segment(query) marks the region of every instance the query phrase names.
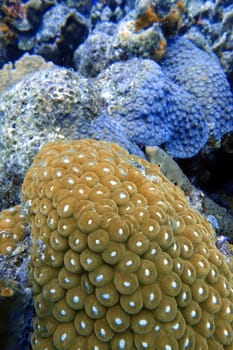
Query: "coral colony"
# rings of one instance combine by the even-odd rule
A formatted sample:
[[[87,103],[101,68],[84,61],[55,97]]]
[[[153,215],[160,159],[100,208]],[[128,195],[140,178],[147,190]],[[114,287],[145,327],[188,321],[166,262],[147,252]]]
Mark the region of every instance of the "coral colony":
[[[224,256],[215,246],[215,233],[209,222],[197,212],[190,208],[182,191],[167,180],[160,171],[159,167],[128,153],[116,144],[87,139],[82,141],[49,143],[42,148],[25,178],[22,190],[23,201],[27,207],[32,236],[30,272],[36,315],[32,340],[32,349],[145,349],[194,349],[194,343],[197,348],[230,349],[233,339],[232,323],[233,319],[232,264],[228,265]]]
[[[220,148],[232,163],[233,101],[232,89],[233,79],[233,10],[231,1],[179,0],[94,0],[70,1],[62,0],[6,0],[0,2],[0,248],[0,350],[233,350],[233,247],[227,232],[222,232],[223,214],[216,216],[198,203],[200,199],[193,190],[195,178],[191,176],[192,184],[180,173],[189,189],[184,194],[175,175],[180,169],[175,161],[186,161],[198,168],[206,158],[211,162]],[[232,203],[233,176],[223,184]],[[223,208],[232,219],[231,207]],[[165,162],[172,163],[166,167],[167,177],[163,172]],[[202,179],[212,174],[200,173]]]

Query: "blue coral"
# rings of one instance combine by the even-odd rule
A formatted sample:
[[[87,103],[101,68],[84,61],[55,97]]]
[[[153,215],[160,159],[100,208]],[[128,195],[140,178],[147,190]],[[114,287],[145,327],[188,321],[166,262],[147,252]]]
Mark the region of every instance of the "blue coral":
[[[127,130],[122,124],[119,118],[114,118],[109,116],[104,113],[100,116],[94,119],[90,120],[83,118],[79,118],[77,122],[78,124],[76,136],[76,139],[81,139],[89,137],[98,140],[103,140],[117,143],[128,150],[129,152],[134,154],[140,157],[145,158],[145,154],[138,145],[134,142],[129,140],[127,136]]]
[[[85,78],[79,73],[56,66],[35,73],[27,77],[2,95],[0,99],[1,143],[0,154],[3,161],[0,165],[0,205],[4,208],[18,200],[20,185],[35,153],[45,141],[65,137],[69,139],[89,137],[118,143],[130,152],[143,157],[142,149],[146,146],[162,146],[175,158],[187,158],[196,155],[207,142],[209,135],[219,139],[226,133],[233,130],[233,98],[226,78],[216,57],[204,52],[187,39],[183,37],[168,42],[168,50],[161,66],[151,59],[135,58],[113,63],[103,70],[94,78]]]
[[[125,62],[121,62],[115,63],[100,73],[95,81],[97,88],[105,102],[106,110],[108,115],[116,120],[125,128],[127,137],[130,141],[140,145],[154,146],[164,144],[169,152],[176,157],[190,157],[197,153],[206,142],[208,137],[208,132],[202,111],[195,98],[190,94],[171,81],[164,73],[159,65],[155,62],[149,59],[134,58]]]
[[[184,37],[180,37],[171,40],[168,44],[168,49],[162,62],[162,67],[163,69],[169,77],[185,90],[194,95],[195,98],[201,106],[209,129],[209,133],[213,135],[216,139],[220,139],[225,134],[233,129],[233,99],[229,84],[217,58],[214,54],[208,53],[199,48],[189,40]]]
[[[99,23],[84,42],[82,45],[78,46],[73,56],[73,61],[74,65],[79,72],[83,75],[87,77],[94,77],[109,65],[111,62],[116,61],[116,57],[112,56],[110,51],[113,39],[114,34],[116,30],[117,24],[109,22],[105,22],[103,23]]]

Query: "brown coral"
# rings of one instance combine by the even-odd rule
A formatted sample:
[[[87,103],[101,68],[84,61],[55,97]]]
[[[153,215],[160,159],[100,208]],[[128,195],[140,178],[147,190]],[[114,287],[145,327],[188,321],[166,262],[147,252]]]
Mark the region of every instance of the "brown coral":
[[[93,140],[69,142],[54,142],[43,147],[25,178],[23,186],[23,199],[28,210],[32,230],[31,277],[33,285],[36,314],[32,344],[33,349],[113,349],[172,349],[232,349],[233,335],[233,308],[232,275],[224,255],[216,249],[214,229],[201,215],[190,208],[182,191],[167,180],[158,167],[129,154],[117,145]]]
[[[26,220],[26,216],[22,213],[20,204],[15,206],[9,209],[3,210],[0,214],[0,254],[8,255],[12,254],[18,243],[25,238]]]
[[[137,20],[130,20],[121,22],[118,27],[113,42],[113,48],[120,47],[121,55],[129,55],[129,53],[134,56],[139,56],[148,57],[157,61],[160,61],[163,57],[165,53],[167,45],[166,39],[163,34],[158,25],[154,24],[151,26],[147,25],[145,29],[140,30]],[[149,15],[147,12],[145,16]],[[150,19],[147,20],[150,21]]]
[[[162,15],[157,13],[156,8],[157,7],[152,5],[153,2],[149,1],[146,7],[143,12],[138,14],[135,25],[136,32],[149,27],[154,23],[160,22],[158,23],[160,23],[164,26],[166,30],[173,30],[178,27],[178,29],[181,25],[182,21],[182,17],[185,10],[185,2],[182,0],[178,0],[170,9],[170,10],[166,15],[162,16]]]

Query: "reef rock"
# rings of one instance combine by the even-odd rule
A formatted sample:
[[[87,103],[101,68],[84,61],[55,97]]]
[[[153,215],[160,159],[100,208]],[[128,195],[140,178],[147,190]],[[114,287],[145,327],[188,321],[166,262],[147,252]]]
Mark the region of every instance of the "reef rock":
[[[175,157],[182,158],[190,157],[197,153],[206,142],[208,138],[208,130],[202,109],[195,97],[170,80],[157,63],[152,60],[139,58],[135,58],[124,62],[118,62],[114,63],[99,74],[95,80],[95,84],[103,101],[107,113],[111,119],[116,120],[125,128],[128,139],[133,142],[139,145],[154,146],[165,144],[166,149]]]

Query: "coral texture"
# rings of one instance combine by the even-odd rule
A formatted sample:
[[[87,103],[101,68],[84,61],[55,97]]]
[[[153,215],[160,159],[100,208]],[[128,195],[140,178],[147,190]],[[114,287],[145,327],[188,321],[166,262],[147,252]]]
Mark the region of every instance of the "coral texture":
[[[36,314],[32,344],[33,349],[81,350],[92,349],[146,349],[150,350],[171,349],[232,349],[233,333],[233,307],[232,274],[224,256],[215,246],[215,233],[211,225],[197,212],[190,208],[182,191],[168,181],[157,166],[130,154],[116,144],[87,139],[79,141],[50,143],[43,147],[25,178],[22,191],[23,200],[28,211],[32,233],[32,243],[30,276],[32,281]]]
[[[31,74],[39,70],[51,67],[53,66],[53,62],[46,62],[41,56],[37,55],[30,55],[27,53],[14,63],[10,62],[4,65],[2,69],[0,71],[1,85],[0,90],[1,93],[8,90],[10,88],[18,82],[26,77],[26,76]]]
[[[26,218],[22,212],[20,204],[15,206],[9,209],[3,210],[0,214],[0,254],[10,255],[16,247],[19,242],[25,238],[26,224]]]
[[[201,0],[189,0],[187,3],[187,8],[189,16],[189,21],[186,17],[186,26],[190,28],[187,33],[189,38],[196,43],[204,42],[205,46],[218,55],[222,66],[232,85],[233,71],[233,31],[232,22],[233,14],[232,1],[215,1],[213,2]]]
[[[80,119],[88,120],[94,118],[99,112],[100,107],[96,92],[85,78],[72,71],[58,67],[51,67],[34,73],[28,76],[13,87],[13,88],[1,95],[0,102],[0,129],[1,139],[0,156],[1,160],[0,167],[0,209],[6,208],[20,202],[19,194],[23,179],[35,155],[43,144],[63,137],[75,138],[76,130],[75,123]]]
[[[135,19],[123,20],[118,24],[105,22],[98,24],[90,34],[85,42],[76,49],[73,58],[74,64],[81,74],[88,77],[94,77],[113,62],[124,61],[133,57],[151,58],[157,61],[162,58],[166,49],[166,41],[162,33],[159,25],[155,24],[147,29],[137,32]]]
[[[163,60],[162,65],[163,69],[169,77],[187,91],[194,95],[197,100],[201,105],[211,134],[215,136],[216,139],[220,139],[225,134],[233,129],[233,99],[230,87],[222,68],[218,60],[215,56],[208,53],[199,48],[189,40],[183,37],[174,39],[169,42],[168,48]]]
[[[76,139],[91,138],[98,140],[102,140],[110,142],[114,142],[119,143],[122,147],[126,149],[130,152],[140,157],[145,158],[145,154],[142,150],[137,144],[134,140],[130,140],[127,131],[127,127],[125,124],[123,127],[121,118],[111,118],[108,114],[104,113],[92,120],[87,120],[79,118],[76,122],[77,126],[76,133]]]
[[[141,31],[137,30],[136,24],[135,20],[124,21],[123,19],[118,25],[112,45],[112,51],[115,51],[114,55],[119,59],[124,60],[134,56],[139,57],[150,58],[159,61],[163,56],[166,49],[166,41],[161,31],[160,26],[155,24],[150,27],[145,29]]]
[[[78,47],[74,53],[73,60],[75,66],[82,75],[93,77],[100,73],[102,69],[108,67],[112,62],[124,61],[133,57],[149,58],[159,62],[162,58],[166,50],[166,42],[165,33],[175,30],[182,20],[182,16],[184,9],[184,4],[183,0],[174,2],[172,1],[164,6],[154,1],[143,1],[135,2],[135,10],[131,11],[120,21],[114,23],[104,20],[96,25],[94,29],[89,34],[88,38]]]
[[[185,10],[185,2],[182,0],[160,1],[162,0],[138,0],[135,5],[137,18],[136,23],[136,27],[137,31],[141,30],[150,26],[154,23],[158,22],[162,24],[163,29],[166,33],[168,31],[173,32],[181,26],[182,21],[182,17]]]
[[[89,35],[83,44],[82,44],[76,49],[74,53],[73,60],[74,66],[78,69],[81,74],[88,77],[92,77],[96,76],[105,68],[111,63],[115,61],[117,58],[112,56],[111,48],[113,39],[113,37],[115,34],[117,27],[116,23],[107,22],[99,23]]]
[[[99,74],[95,80],[95,85],[100,94],[101,98],[105,101],[106,111],[109,116],[118,121],[125,130],[127,137],[130,141],[140,145],[154,146],[164,144],[169,152],[176,157],[190,157],[197,153],[206,142],[208,137],[208,131],[202,110],[194,96],[190,94],[169,79],[158,64],[152,60],[139,58],[135,58],[127,61],[114,63]]]

